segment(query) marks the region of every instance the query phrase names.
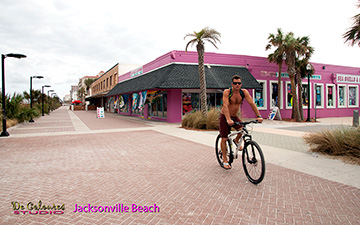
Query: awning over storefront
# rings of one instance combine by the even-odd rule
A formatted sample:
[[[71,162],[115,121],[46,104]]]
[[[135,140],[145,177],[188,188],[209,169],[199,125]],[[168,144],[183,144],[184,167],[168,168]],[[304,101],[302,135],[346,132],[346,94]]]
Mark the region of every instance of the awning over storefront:
[[[103,92],[95,95],[90,96],[85,98],[85,101],[89,101],[93,99],[103,97],[108,93],[109,93],[109,91],[105,91],[107,92]]]
[[[136,92],[144,90],[159,89],[199,89],[199,80],[198,65],[182,64],[171,64],[137,77],[118,83],[106,96],[112,96],[127,93]],[[209,66],[205,65],[206,85],[207,89],[224,89],[231,86],[231,77],[236,74],[242,77],[243,88],[248,89],[261,88],[261,86],[245,67],[213,65]]]

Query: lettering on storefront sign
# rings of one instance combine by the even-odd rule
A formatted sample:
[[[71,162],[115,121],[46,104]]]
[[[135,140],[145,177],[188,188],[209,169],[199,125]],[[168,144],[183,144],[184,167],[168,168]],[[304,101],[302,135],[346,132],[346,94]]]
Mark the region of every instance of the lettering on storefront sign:
[[[131,77],[134,77],[139,75],[143,73],[143,67],[138,67],[140,68],[137,68],[131,71],[130,72]]]
[[[336,79],[337,82],[342,83],[356,83],[360,84],[360,76],[352,75],[337,74]]]
[[[317,80],[321,80],[321,75],[313,75],[309,78],[312,79]],[[281,77],[288,78],[289,78],[289,74],[287,73],[281,73]],[[276,73],[276,77],[278,77],[278,73]]]

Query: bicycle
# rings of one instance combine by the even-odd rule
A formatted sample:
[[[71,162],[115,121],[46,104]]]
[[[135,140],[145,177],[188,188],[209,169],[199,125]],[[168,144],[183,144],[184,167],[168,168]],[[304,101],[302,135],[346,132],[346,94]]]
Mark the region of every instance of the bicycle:
[[[238,153],[242,150],[242,162],[245,174],[249,181],[254,184],[259,184],[263,179],[265,175],[265,161],[263,153],[258,143],[253,140],[246,127],[249,124],[258,122],[255,119],[254,121],[244,122],[235,122],[234,126],[235,125],[240,125],[243,127],[238,131],[232,132],[228,135],[228,139],[226,144],[227,158],[228,162],[230,166],[234,159],[238,159]],[[223,161],[223,157],[221,149],[221,138],[219,133],[216,139],[215,149],[218,162],[220,166],[224,168]],[[233,141],[233,137],[239,134],[240,132],[242,135],[237,145]],[[236,147],[235,150],[232,146],[233,142]],[[241,150],[242,142],[244,142],[243,149]]]

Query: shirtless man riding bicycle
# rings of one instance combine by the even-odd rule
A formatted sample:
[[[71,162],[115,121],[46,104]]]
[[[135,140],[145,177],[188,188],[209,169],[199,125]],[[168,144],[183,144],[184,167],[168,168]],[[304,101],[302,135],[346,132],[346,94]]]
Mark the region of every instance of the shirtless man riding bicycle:
[[[246,89],[241,89],[242,86],[241,77],[235,74],[232,78],[231,88],[224,90],[223,95],[223,105],[220,114],[219,123],[219,127],[221,138],[221,149],[223,157],[223,165],[225,169],[232,169],[227,160],[226,153],[226,143],[228,139],[228,135],[233,125],[236,130],[238,130],[242,127],[239,125],[234,126],[234,122],[241,122],[240,118],[237,116],[244,98],[248,102],[257,117],[257,120],[260,124],[263,120],[257,108],[257,107],[249,93]],[[234,140],[235,144],[239,144],[240,134]]]

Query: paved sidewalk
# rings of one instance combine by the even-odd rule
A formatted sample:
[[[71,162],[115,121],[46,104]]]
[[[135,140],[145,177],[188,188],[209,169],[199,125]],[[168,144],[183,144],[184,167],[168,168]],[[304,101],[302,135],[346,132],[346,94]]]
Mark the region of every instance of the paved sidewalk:
[[[182,129],[178,124],[171,124],[149,121],[106,113],[105,119],[95,119],[95,112],[72,112],[63,107],[39,119],[33,124],[22,124],[9,129],[10,137],[0,139],[0,169],[2,173],[0,180],[0,224],[357,224],[360,219],[360,189],[355,182],[349,185],[336,176],[332,180],[328,178],[328,174],[313,174],[312,170],[333,173],[327,168],[328,161],[335,162],[339,173],[348,166],[339,161],[314,156],[303,149],[292,150],[262,144],[267,162],[265,179],[260,185],[253,185],[247,181],[239,160],[233,164],[233,169],[226,171],[218,166],[214,153],[214,137],[217,132],[201,132]],[[41,210],[42,215],[32,215],[25,211],[29,202],[39,205],[40,199],[45,206],[64,205],[65,210],[60,209]],[[76,206],[84,206],[87,211],[89,205],[101,210],[110,205],[115,212],[73,212]],[[275,130],[281,132],[286,125],[265,122],[263,126],[276,136]],[[153,210],[159,207],[159,212],[130,212],[135,204]],[[259,142],[266,141],[261,138],[265,130],[256,125],[253,133],[259,137]],[[13,210],[11,201],[24,206],[25,210]],[[289,130],[287,137],[300,138],[294,132],[306,132]],[[123,206],[129,206],[129,212],[116,212]],[[355,171],[360,171],[358,166],[349,166]],[[359,181],[359,175],[351,179]],[[65,212],[60,215],[54,213]]]

